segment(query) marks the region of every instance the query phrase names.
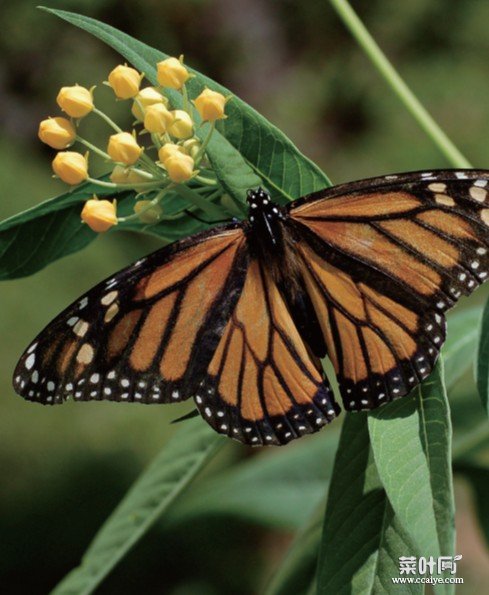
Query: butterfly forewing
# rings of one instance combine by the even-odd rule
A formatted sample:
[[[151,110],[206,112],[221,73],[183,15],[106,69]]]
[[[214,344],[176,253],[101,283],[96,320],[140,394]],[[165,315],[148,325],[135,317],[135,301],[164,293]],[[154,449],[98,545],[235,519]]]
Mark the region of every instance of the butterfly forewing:
[[[445,320],[443,314],[462,294],[468,295],[487,278],[489,266],[488,247],[489,200],[487,171],[444,172],[391,176],[339,187],[292,203],[289,223],[297,240],[297,251],[307,288],[315,307],[328,347],[328,353],[338,375],[345,407],[352,410],[369,409],[406,394],[431,372],[445,337]]]
[[[209,363],[231,311],[240,293],[247,264],[244,233],[238,225],[230,224],[170,245],[131,266],[98,285],[67,309],[46,328],[24,353],[15,371],[14,386],[26,399],[51,404],[59,403],[71,396],[78,400],[103,399],[152,403],[178,401],[191,396]]]

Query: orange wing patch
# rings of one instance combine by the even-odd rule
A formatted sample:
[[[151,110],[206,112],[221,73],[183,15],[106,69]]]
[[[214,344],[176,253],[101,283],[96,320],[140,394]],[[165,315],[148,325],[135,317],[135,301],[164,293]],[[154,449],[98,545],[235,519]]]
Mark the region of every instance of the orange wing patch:
[[[338,217],[350,219],[360,216],[369,217],[407,213],[421,206],[421,201],[411,194],[406,192],[390,192],[386,193],[379,193],[363,194],[356,196],[342,196],[321,199],[305,203],[294,209],[294,218],[333,218]]]
[[[308,225],[322,240],[338,249],[359,259],[363,262],[384,270],[389,275],[397,278],[424,295],[430,296],[435,294],[440,287],[441,277],[437,270],[424,263],[388,238],[383,235],[369,224],[359,223],[319,221],[310,221]]]
[[[193,272],[206,261],[224,251],[228,249],[231,245],[235,245],[236,239],[236,231],[232,230],[218,236],[211,242],[206,242],[205,248],[199,242],[172,258],[165,267],[157,270],[147,278],[141,280],[138,286],[135,296],[135,300],[150,298],[170,288],[187,276]]]
[[[307,348],[300,336],[279,290],[263,266],[254,259],[249,267],[241,296],[230,319],[209,367],[207,375],[195,398],[196,403],[204,418],[217,431],[253,445],[286,443],[300,435],[316,431],[334,418],[338,410],[319,363],[312,360]]]
[[[399,220],[392,220],[378,223],[379,228],[406,245],[421,253],[428,254],[431,261],[441,266],[449,269],[457,265],[460,259],[460,250],[456,245],[440,237],[435,233],[422,227],[415,222]]]

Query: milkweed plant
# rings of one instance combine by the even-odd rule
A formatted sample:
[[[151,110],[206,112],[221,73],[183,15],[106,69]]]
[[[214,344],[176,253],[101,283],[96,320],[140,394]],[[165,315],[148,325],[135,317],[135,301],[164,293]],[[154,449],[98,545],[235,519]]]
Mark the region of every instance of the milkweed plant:
[[[453,559],[456,554],[454,524],[453,470],[473,481],[483,516],[488,513],[481,473],[489,474],[481,455],[489,445],[488,421],[480,420],[457,434],[453,445],[448,393],[472,365],[484,410],[488,411],[489,373],[489,310],[475,306],[452,314],[443,358],[429,378],[409,397],[370,413],[345,414],[343,422],[294,445],[232,465],[225,475],[210,472],[202,479],[197,473],[230,442],[212,431],[200,418],[184,420],[151,465],[144,471],[87,548],[82,563],[62,580],[53,593],[92,593],[132,547],[160,517],[170,524],[191,522],[194,517],[222,509],[255,524],[295,533],[289,549],[261,587],[264,594],[337,593],[349,587],[354,594],[393,589],[391,577],[399,576],[399,558]],[[244,217],[246,190],[264,184],[279,204],[331,185],[325,173],[301,153],[285,135],[241,99],[191,67],[180,57],[170,57],[103,23],[73,13],[48,11],[93,35],[120,53],[122,62],[113,68],[104,84],[89,88],[74,83],[60,89],[56,99],[60,112],[40,122],[39,138],[56,151],[51,164],[55,175],[71,187],[66,192],[0,224],[0,233],[17,251],[17,268],[3,278],[29,275],[61,257],[86,247],[98,233],[129,229],[158,236],[166,243],[204,228],[206,218]],[[345,1],[333,0],[334,8],[402,102],[455,168],[468,165],[408,89]],[[117,101],[126,102],[133,124],[125,130],[97,106],[99,94],[108,92]],[[106,146],[96,146],[85,138],[92,118],[102,118],[107,126]],[[63,222],[55,247],[39,231],[54,217]],[[16,241],[19,231],[38,239],[35,258],[25,258],[33,245]],[[95,158],[106,164],[107,173],[99,178],[90,174]],[[454,585],[442,582],[433,586],[435,593],[451,593]],[[423,576],[417,566],[411,576]],[[454,576],[447,569],[439,578]]]

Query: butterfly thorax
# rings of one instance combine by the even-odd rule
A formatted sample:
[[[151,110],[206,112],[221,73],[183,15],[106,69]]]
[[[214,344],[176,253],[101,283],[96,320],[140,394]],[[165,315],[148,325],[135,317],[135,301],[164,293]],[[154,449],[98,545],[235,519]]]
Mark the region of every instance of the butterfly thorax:
[[[248,218],[250,223],[248,237],[251,255],[266,264],[276,282],[280,284],[284,282],[293,290],[296,284],[298,272],[291,248],[292,239],[286,225],[287,214],[285,209],[272,201],[270,195],[261,188],[248,191],[247,199],[249,206]]]
[[[261,188],[257,190],[249,190],[247,197],[249,208],[248,218],[251,225],[251,236],[254,244],[262,244],[263,249],[268,250],[273,253],[281,250],[283,241],[283,222],[285,219],[284,209],[272,201],[270,195]]]

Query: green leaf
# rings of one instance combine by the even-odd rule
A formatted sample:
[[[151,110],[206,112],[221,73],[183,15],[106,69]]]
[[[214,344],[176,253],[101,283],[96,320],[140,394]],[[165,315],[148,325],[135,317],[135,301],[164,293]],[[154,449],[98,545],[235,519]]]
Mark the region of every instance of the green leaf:
[[[381,483],[370,446],[366,413],[347,414],[343,426],[329,491],[320,548],[317,575],[317,594],[345,593],[367,594],[380,592],[393,593],[391,577],[399,576],[398,557],[415,555],[415,550],[411,539],[394,514]],[[396,585],[396,593],[422,593],[422,585]]]
[[[222,136],[214,139],[209,151],[210,158],[214,166],[221,169],[222,180],[228,191],[235,195],[240,194],[243,184],[253,187],[256,183],[243,182],[244,177],[252,177],[246,164],[265,182],[275,199],[282,197],[290,200],[331,185],[326,175],[314,164],[301,153],[284,134],[238,97],[234,97],[227,105],[228,118],[219,124],[219,131]],[[45,8],[43,9],[90,33],[117,51],[135,67],[142,71],[152,83],[156,84],[156,63],[168,57],[168,55],[150,47],[108,25],[87,17],[66,11]],[[229,90],[194,70],[190,69],[197,76],[188,82],[189,93],[194,98],[206,87],[227,95],[231,94]],[[237,164],[241,154],[242,159],[239,165],[240,175],[225,170],[232,146],[237,151],[233,159]],[[228,143],[222,143],[222,137],[226,138]],[[173,93],[172,98],[178,97]]]
[[[88,183],[80,186],[74,191],[68,192],[16,215],[0,223],[0,279],[11,279],[32,274],[58,258],[82,249],[98,236],[85,225],[82,225],[80,218],[81,204],[96,192],[101,195],[98,187]]]
[[[48,215],[41,216],[35,219],[14,225],[7,229],[0,228],[0,280],[11,279],[32,274],[48,264],[64,256],[82,249],[94,240],[96,236],[87,226],[80,226],[80,208],[71,206]]]
[[[285,529],[296,529],[304,524],[320,501],[324,498],[332,468],[338,437],[336,432],[329,429],[315,436],[299,441],[287,448],[270,450],[234,467],[217,477],[200,484],[198,492],[189,493],[172,508],[166,522],[171,523],[189,523],[195,516],[210,515],[230,515],[263,525]]]
[[[478,391],[485,411],[489,416],[489,299],[484,308],[480,328],[479,343],[477,357],[477,367],[476,371]]]
[[[202,467],[215,453],[217,449],[225,444],[225,440],[200,419],[188,421],[165,446],[162,451],[133,485],[99,531],[83,556],[81,565],[66,576],[52,593],[56,595],[83,595],[92,593],[95,589],[121,559],[149,528],[169,507],[188,485]]]
[[[243,158],[239,152],[220,134],[214,133],[209,143],[207,151],[212,167],[216,174],[224,190],[238,202],[243,208],[245,202],[247,190],[251,188],[256,188],[262,184],[261,178],[257,176],[251,166]],[[199,136],[204,137],[203,131]]]
[[[413,398],[402,399],[370,413],[368,423],[372,449],[380,478],[396,517],[415,545],[419,556],[454,555],[454,506],[451,467],[451,428],[448,405],[443,379],[443,366],[441,361],[427,380],[414,391]],[[439,592],[446,592],[443,586],[439,585]]]
[[[471,365],[475,359],[479,332],[478,327],[482,312],[482,307],[478,306],[464,309],[459,309],[448,317],[448,326],[447,339],[442,351],[443,358],[445,363],[445,381],[447,389],[450,389],[463,375]]]

